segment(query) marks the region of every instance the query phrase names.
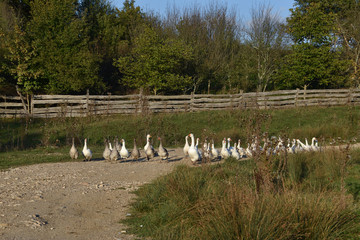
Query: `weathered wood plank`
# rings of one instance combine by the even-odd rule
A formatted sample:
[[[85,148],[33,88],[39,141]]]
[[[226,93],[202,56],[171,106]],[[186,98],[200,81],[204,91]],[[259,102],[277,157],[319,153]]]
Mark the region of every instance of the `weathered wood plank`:
[[[39,105],[54,104],[69,104],[67,103],[76,104],[82,104],[86,103],[86,100],[74,99],[57,99],[55,100],[33,100],[33,104],[35,105]]]
[[[23,107],[22,103],[10,102],[0,102],[0,107]]]

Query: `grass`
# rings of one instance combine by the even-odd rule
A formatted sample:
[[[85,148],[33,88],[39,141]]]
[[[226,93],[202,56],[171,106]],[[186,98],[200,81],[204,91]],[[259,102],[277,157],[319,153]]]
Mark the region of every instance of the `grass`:
[[[334,138],[350,139],[354,137],[359,137],[360,121],[360,114],[359,107],[333,107],[329,108],[311,107],[307,108],[274,110],[234,110],[188,113],[165,114],[133,115],[95,116],[85,118],[69,118],[39,119],[20,119],[14,120],[0,119],[0,151],[7,151],[48,146],[70,146],[71,138],[75,137],[77,145],[81,145],[84,138],[89,138],[89,144],[93,145],[102,146],[104,136],[118,136],[124,139],[132,145],[132,139],[136,138],[139,147],[145,145],[145,137],[147,133],[162,137],[164,145],[171,147],[177,147],[184,144],[184,136],[192,132],[203,139],[207,137],[214,139],[216,143],[220,143],[223,137],[239,138],[244,142],[251,138],[252,130],[260,118],[261,124],[260,131],[268,131],[269,135],[285,135],[291,138],[302,138],[315,136],[327,140]]]
[[[348,193],[342,189],[341,185],[343,175],[333,166],[341,164],[340,152],[321,153],[294,155],[289,156],[286,170],[283,175],[274,174],[278,166],[278,156],[271,160],[272,164],[269,169],[262,169],[262,182],[257,189],[255,170],[259,172],[259,165],[254,161],[237,161],[230,159],[223,164],[209,165],[196,168],[180,166],[170,174],[162,177],[142,187],[135,192],[137,196],[136,200],[132,205],[132,215],[124,221],[129,227],[129,231],[141,237],[148,237],[152,239],[358,239],[360,232],[358,224],[360,217],[360,208],[355,200],[359,191],[351,192],[351,184],[347,183]],[[355,151],[350,153],[357,160],[346,163],[359,170],[360,162],[360,151]],[[346,177],[346,181],[350,180],[358,175],[351,173]],[[267,172],[271,175],[268,182],[265,180]]]
[[[132,215],[124,221],[129,227],[129,231],[143,237],[149,237],[153,239],[358,239],[360,230],[358,224],[360,217],[359,199],[360,195],[360,151],[345,149],[341,151],[328,151],[324,153],[309,153],[268,157],[257,154],[252,161],[237,161],[230,159],[223,164],[205,165],[198,167],[180,166],[169,175],[163,176],[140,188],[136,193],[138,197],[132,205]],[[182,147],[184,143],[184,136],[191,132],[202,139],[213,139],[218,145],[223,137],[240,138],[244,144],[255,135],[259,137],[266,131],[269,135],[279,135],[283,138],[310,138],[315,135],[324,144],[334,139],[350,142],[355,138],[359,138],[360,122],[360,114],[359,107],[351,107],[316,107],[276,110],[236,110],[190,113],[137,115],[91,116],[87,118],[21,119],[14,120],[0,119],[0,169],[37,163],[70,161],[68,154],[72,137],[76,138],[76,144],[81,151],[83,138],[87,137],[95,159],[100,158],[103,150],[103,138],[107,136],[118,136],[127,140],[127,147],[132,148],[132,139],[136,138],[139,147],[145,144],[146,133],[162,137],[164,145],[168,147]]]

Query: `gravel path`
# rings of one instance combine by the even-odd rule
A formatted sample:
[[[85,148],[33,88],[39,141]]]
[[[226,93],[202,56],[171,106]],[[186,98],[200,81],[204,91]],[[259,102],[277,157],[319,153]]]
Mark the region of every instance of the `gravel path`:
[[[158,157],[148,162],[144,161],[132,162],[132,161],[113,163],[104,161],[74,162],[42,164],[14,168],[0,173],[0,239],[22,239],[26,240],[69,239],[120,239],[124,240],[136,238],[126,233],[126,227],[118,222],[128,214],[129,204],[135,197],[131,192],[140,186],[162,175],[169,173],[177,165],[190,163],[182,158],[182,149],[170,149],[170,162],[161,161]]]

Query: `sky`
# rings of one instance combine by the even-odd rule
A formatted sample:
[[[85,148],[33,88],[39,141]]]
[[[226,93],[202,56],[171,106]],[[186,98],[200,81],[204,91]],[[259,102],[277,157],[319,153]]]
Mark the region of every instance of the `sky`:
[[[273,13],[276,13],[284,20],[291,15],[289,9],[293,7],[294,0],[176,0],[135,0],[135,5],[140,6],[143,11],[146,12],[152,11],[161,15],[165,14],[167,9],[171,8],[174,6],[178,9],[182,9],[186,7],[191,7],[195,5],[197,6],[204,7],[208,6],[213,3],[218,3],[222,6],[227,6],[228,8],[236,11],[237,16],[244,20],[245,22],[250,20],[250,13],[252,8],[258,6],[259,4],[263,4],[271,6],[273,10]],[[110,0],[115,7],[122,8],[124,0]]]

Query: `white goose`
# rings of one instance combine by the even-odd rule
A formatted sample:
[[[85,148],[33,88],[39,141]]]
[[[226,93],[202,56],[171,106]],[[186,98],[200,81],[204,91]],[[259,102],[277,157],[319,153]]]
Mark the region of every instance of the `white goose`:
[[[307,144],[307,145],[303,143],[298,139],[296,140],[299,145],[299,150],[302,151],[310,151],[310,146]],[[307,140],[305,141],[307,142]]]
[[[188,151],[190,147],[188,141],[188,134],[185,138],[185,144],[183,150],[185,157],[189,156],[188,155]]]
[[[220,152],[221,157],[224,159],[228,158],[229,156],[230,158],[230,153],[228,149],[226,147],[226,138],[224,138],[222,142],[222,148]]]
[[[213,159],[219,159],[220,155],[218,150],[214,147],[214,141],[212,140],[211,152],[213,156]]]
[[[314,137],[312,138],[311,149],[314,151],[319,151],[318,143],[318,139],[317,141],[316,137]]]
[[[154,158],[155,156],[155,151],[153,147],[150,142],[151,135],[149,134],[147,134],[147,142],[145,146],[144,145],[144,150],[148,161],[151,159],[149,158]]]
[[[78,157],[78,151],[75,146],[74,139],[73,137],[72,140],[72,145],[69,152],[71,158],[73,159],[77,159]]]
[[[189,136],[191,139],[191,145],[188,151],[188,152],[190,159],[194,165],[197,161],[201,161],[201,155],[198,150],[195,146],[195,139],[193,134],[191,133],[190,132]]]
[[[120,152],[120,157],[123,158],[128,158],[130,154],[128,150],[126,148],[125,144],[125,140],[123,139],[120,141],[122,142],[122,146]]]
[[[236,144],[235,142],[234,145],[234,146],[231,150],[231,156],[238,160],[241,158],[241,157],[237,149]]]
[[[109,147],[108,141],[109,140],[105,138],[104,140],[105,146],[105,148],[103,152],[103,158],[106,160],[110,160],[111,151]]]
[[[253,152],[252,148],[251,148],[249,143],[248,142],[247,148],[245,150],[245,155],[248,157],[252,157],[253,156]]]
[[[136,143],[136,139],[134,139],[134,144],[133,149],[131,153],[131,157],[136,160],[141,156],[140,153],[139,149],[137,147]]]
[[[233,148],[234,147],[232,147],[230,142],[232,141],[231,138],[227,138],[227,149],[231,152]]]
[[[241,146],[241,141],[242,140],[238,139],[237,149],[239,153],[242,158],[246,158],[246,155],[245,151]]]
[[[87,138],[85,138],[84,142],[84,146],[82,152],[82,153],[85,158],[84,162],[85,161],[90,161],[92,157],[92,153],[90,149],[87,146]]]
[[[164,148],[162,144],[161,137],[158,137],[159,142],[160,141],[159,145],[158,152],[159,155],[162,160],[167,160],[169,156],[169,154],[166,148]]]

